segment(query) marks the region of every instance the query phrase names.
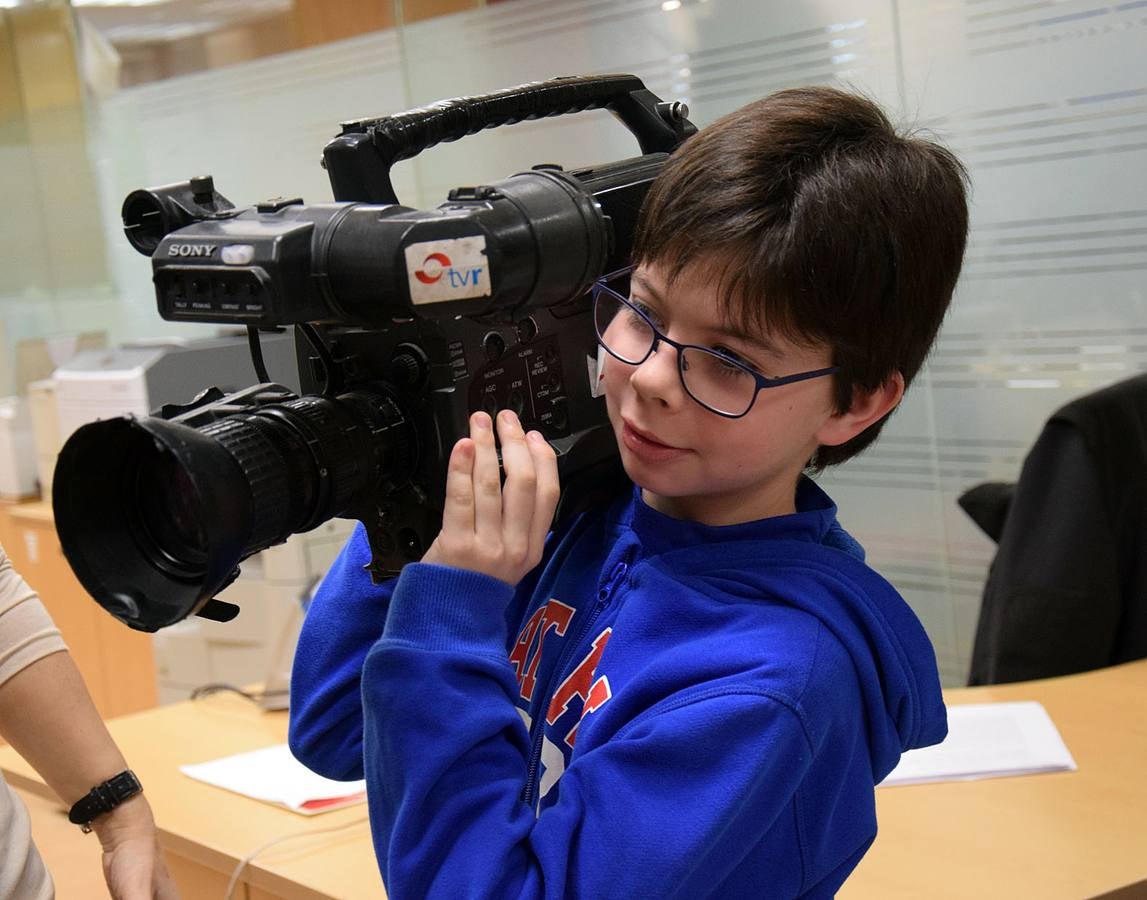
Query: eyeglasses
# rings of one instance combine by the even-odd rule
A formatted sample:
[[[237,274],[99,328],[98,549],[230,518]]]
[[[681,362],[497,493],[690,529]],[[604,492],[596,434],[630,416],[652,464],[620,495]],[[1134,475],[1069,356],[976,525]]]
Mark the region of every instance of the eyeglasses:
[[[592,286],[595,326],[599,344],[613,357],[630,365],[641,365],[663,342],[677,351],[678,370],[683,388],[691,398],[710,411],[727,418],[740,418],[748,413],[761,390],[832,374],[839,370],[836,366],[774,378],[763,376],[735,358],[732,353],[696,345],[679,343],[666,336],[653,322],[647,312],[629,300],[629,277],[633,270],[632,266],[600,277]]]

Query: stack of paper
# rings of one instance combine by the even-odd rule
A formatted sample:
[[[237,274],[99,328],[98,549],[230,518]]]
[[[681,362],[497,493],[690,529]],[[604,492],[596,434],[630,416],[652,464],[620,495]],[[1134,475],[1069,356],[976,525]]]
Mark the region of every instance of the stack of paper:
[[[948,707],[949,734],[939,745],[906,752],[895,769],[881,782],[881,786],[952,780],[964,780],[1060,771],[1074,771],[1077,767],[1054,724],[1039,702],[1014,702],[963,705]]]
[[[284,743],[203,763],[181,766],[182,772],[200,781],[260,800],[282,806],[300,814],[311,815],[361,802],[366,799],[365,781],[339,782],[317,775],[298,762]]]

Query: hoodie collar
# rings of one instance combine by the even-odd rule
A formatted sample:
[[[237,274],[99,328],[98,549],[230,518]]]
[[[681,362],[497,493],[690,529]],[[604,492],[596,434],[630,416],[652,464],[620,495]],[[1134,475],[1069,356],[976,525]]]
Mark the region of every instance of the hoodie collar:
[[[794,540],[822,544],[836,520],[836,505],[818,485],[803,474],[796,485],[796,512],[732,525],[714,526],[669,516],[650,507],[641,497],[641,488],[634,486],[630,524],[648,556],[701,544],[769,540]]]

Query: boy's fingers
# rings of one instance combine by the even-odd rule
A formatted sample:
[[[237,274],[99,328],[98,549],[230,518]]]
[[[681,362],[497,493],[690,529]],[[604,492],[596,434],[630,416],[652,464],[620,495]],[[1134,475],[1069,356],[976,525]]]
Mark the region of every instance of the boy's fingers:
[[[475,412],[470,419],[471,435],[474,445],[473,483],[474,499],[474,528],[478,536],[498,534],[501,530],[502,504],[500,470],[491,417],[486,412]]]
[[[473,485],[474,443],[470,438],[462,438],[454,445],[448,464],[445,489],[446,495],[442,530],[446,532],[471,534],[475,528],[474,515],[474,489]]]
[[[555,451],[538,431],[531,431],[526,437],[526,444],[533,460],[536,482],[530,539],[532,558],[540,559],[546,537],[549,531],[560,495],[560,485]]]
[[[518,418],[513,413],[505,411],[498,416],[498,430],[501,442],[503,468],[506,478],[503,494],[502,513],[503,540],[512,554],[524,556],[529,548],[531,535],[531,524],[535,507],[536,483],[535,463]]]

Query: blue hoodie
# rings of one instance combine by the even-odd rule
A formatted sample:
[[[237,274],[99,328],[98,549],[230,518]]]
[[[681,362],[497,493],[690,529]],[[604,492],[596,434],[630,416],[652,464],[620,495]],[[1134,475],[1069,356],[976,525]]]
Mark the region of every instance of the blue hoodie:
[[[384,882],[391,899],[438,897],[664,898],[831,897],[865,853],[876,833],[874,786],[894,767],[902,751],[942,741],[947,727],[933,649],[916,617],[889,584],[864,564],[860,546],[838,526],[835,505],[812,481],[801,479],[795,514],[717,528],[667,517],[644,504],[639,491],[551,536],[543,563],[515,590],[494,578],[438,565],[409,564],[395,582],[372,587],[362,568],[370,556],[361,527],[333,566],[307,615],[292,674],[290,744],[296,756],[314,770],[335,779],[367,778],[372,835]]]

